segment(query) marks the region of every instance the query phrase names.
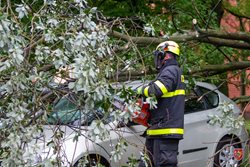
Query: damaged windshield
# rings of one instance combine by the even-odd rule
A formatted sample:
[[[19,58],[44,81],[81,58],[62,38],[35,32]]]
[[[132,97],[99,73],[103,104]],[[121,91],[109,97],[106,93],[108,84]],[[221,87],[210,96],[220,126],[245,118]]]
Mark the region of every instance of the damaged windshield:
[[[78,96],[74,94],[68,94],[60,99],[54,106],[53,108],[53,112],[50,113],[47,120],[48,124],[53,124],[53,125],[57,124],[64,125],[68,124],[77,125],[81,125],[86,126],[90,125],[93,120],[98,120],[96,119],[102,120],[105,124],[109,123],[112,119],[113,118],[109,114],[105,113],[103,109],[98,109],[90,111],[86,111],[81,105],[77,104],[77,100],[76,99]]]

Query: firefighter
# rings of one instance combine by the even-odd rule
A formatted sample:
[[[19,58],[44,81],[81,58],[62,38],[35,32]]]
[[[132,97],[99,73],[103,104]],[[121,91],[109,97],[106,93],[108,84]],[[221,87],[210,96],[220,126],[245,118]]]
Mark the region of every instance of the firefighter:
[[[155,80],[145,86],[140,87],[137,89],[137,93],[145,97],[156,97],[157,103],[157,107],[150,110],[150,117],[148,121],[150,126],[146,131],[146,136],[145,151],[150,159],[147,166],[162,167],[177,167],[177,159],[179,140],[183,138],[184,130],[184,114],[185,92],[185,87],[184,78],[178,64],[177,59],[180,53],[179,45],[173,41],[166,41],[159,44],[154,52],[154,59],[155,67],[159,73]],[[141,160],[138,167],[145,167],[145,160]]]

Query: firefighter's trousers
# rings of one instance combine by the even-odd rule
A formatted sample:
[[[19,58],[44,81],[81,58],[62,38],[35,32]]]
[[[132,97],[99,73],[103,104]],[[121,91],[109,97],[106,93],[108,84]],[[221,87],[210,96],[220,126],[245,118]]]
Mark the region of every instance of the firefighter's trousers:
[[[158,138],[147,138],[146,141],[145,145],[146,145],[145,151],[148,156],[150,160],[146,162],[145,161],[145,159],[140,161],[139,166],[140,167],[144,167],[146,166],[145,163],[150,167],[177,167],[177,163],[178,163],[177,159],[178,149],[179,139]]]

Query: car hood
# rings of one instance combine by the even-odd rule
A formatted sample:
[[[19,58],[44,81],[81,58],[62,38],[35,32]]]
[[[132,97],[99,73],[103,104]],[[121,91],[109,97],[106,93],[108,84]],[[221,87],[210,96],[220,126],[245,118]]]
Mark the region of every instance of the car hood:
[[[43,127],[43,131],[42,135],[35,139],[35,143],[34,143],[29,146],[34,147],[32,146],[36,145],[38,149],[37,152],[40,158],[42,163],[48,160],[54,160],[59,156],[61,159],[64,165],[62,166],[70,166],[70,164],[74,164],[76,160],[80,157],[88,150],[94,150],[95,144],[94,142],[90,140],[87,136],[87,127],[84,126],[80,127],[61,126],[53,125],[47,125]],[[59,151],[59,154],[57,154],[57,151]]]
[[[95,139],[88,138],[89,126],[73,126],[67,125],[69,126],[61,125],[62,126],[56,125],[45,125],[43,128],[43,132],[41,136],[38,137],[34,140],[36,144],[38,144],[41,150],[47,150],[50,146],[51,148],[50,144],[60,142],[61,147],[62,146],[64,145],[66,149],[66,146],[68,150],[72,149],[70,147],[74,145],[81,145],[81,147],[85,147],[85,146],[87,142],[89,148],[103,141],[97,138]],[[113,122],[105,125],[105,128],[109,130],[115,128],[117,124],[117,122]]]
[[[81,130],[81,134],[86,135],[87,135],[87,126],[77,127],[62,125],[44,125],[43,128],[43,133],[35,139],[39,143],[44,142],[48,142],[53,139],[55,138],[59,139],[60,138],[66,140],[73,138],[78,131]]]
[[[82,134],[86,135],[88,127],[89,126],[69,126],[61,125],[63,126],[51,125],[46,125],[48,126],[44,126],[44,133],[46,137],[50,137],[50,138],[55,136],[56,134],[60,133],[64,136],[61,136],[66,139],[72,138],[76,133],[77,132],[81,131]]]

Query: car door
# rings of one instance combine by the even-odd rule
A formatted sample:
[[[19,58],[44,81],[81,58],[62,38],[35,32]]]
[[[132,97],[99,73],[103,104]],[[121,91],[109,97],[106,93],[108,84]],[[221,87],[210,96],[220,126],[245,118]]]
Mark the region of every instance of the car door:
[[[212,126],[208,124],[209,120],[208,115],[213,114],[216,109],[215,109],[218,105],[218,96],[216,93],[201,87],[197,87],[190,92],[187,96],[185,104],[184,128],[185,132],[184,133],[184,139],[180,141],[179,150],[179,166],[182,167],[206,166],[209,162],[209,157],[211,150],[212,146],[215,142],[216,129]],[[209,102],[208,99],[210,92],[214,99],[209,99],[215,101]]]

